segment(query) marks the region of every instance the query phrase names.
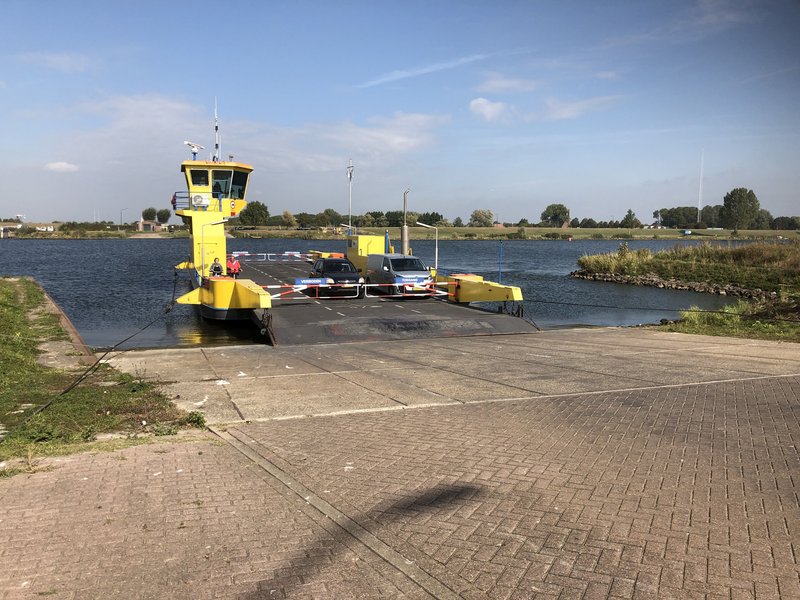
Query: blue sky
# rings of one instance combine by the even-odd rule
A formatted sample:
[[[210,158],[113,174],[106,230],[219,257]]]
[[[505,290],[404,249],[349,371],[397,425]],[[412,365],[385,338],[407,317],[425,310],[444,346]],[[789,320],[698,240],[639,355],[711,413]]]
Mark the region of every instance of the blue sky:
[[[353,215],[370,210],[402,210],[403,191],[409,187],[408,209],[468,219],[474,209],[490,209],[501,221],[537,220],[548,203],[564,203],[577,218],[621,219],[630,207],[645,222],[657,208],[698,205],[701,152],[704,156],[703,204],[719,204],[731,188],[748,187],[774,216],[800,215],[800,3],[792,1],[627,1],[623,2],[445,1],[149,2],[3,0],[4,35],[0,38],[0,218],[24,213],[28,221],[117,219],[134,220],[145,207],[167,208],[173,192],[184,187],[178,163],[190,157],[184,139],[213,147],[214,96],[218,100],[223,153],[255,167],[247,199],[264,202],[273,214],[349,210],[346,165],[354,160]]]

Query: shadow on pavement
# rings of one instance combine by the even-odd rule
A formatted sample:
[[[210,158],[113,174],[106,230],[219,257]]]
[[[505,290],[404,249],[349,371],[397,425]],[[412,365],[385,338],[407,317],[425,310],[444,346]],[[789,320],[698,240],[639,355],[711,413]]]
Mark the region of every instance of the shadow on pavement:
[[[242,600],[253,600],[289,597],[297,587],[307,585],[325,569],[333,567],[338,553],[350,546],[352,535],[342,528],[337,528],[331,541],[326,534],[324,540],[318,537],[309,541],[305,550],[298,550],[295,556],[273,569],[274,577],[258,582],[258,591],[238,596]],[[401,500],[383,503],[360,515],[348,517],[375,535],[375,525],[384,525],[396,519],[413,517],[432,512],[457,509],[461,502],[468,500],[477,500],[486,493],[482,486],[471,484],[463,485],[437,485],[426,490],[418,490]],[[379,589],[375,589],[376,594],[380,595]],[[324,549],[322,556],[319,549]]]

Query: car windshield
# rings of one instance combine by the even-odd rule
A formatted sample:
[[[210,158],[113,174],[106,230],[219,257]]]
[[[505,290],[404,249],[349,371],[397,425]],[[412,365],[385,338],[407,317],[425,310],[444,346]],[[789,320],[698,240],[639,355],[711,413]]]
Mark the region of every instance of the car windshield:
[[[349,263],[345,262],[333,262],[324,264],[323,271],[328,272],[354,272],[355,270],[353,266]]]
[[[402,258],[391,260],[393,270],[397,272],[404,271],[425,271],[426,268],[423,262],[417,258]]]

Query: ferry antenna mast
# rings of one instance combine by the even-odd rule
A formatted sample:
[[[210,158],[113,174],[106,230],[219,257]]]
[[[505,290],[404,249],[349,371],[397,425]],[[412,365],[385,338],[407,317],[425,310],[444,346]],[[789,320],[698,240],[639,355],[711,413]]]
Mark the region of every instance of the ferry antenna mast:
[[[214,101],[215,105],[214,110],[215,128],[215,146],[213,160],[215,162],[219,162],[220,158],[220,141],[218,121],[217,102],[216,95]]]

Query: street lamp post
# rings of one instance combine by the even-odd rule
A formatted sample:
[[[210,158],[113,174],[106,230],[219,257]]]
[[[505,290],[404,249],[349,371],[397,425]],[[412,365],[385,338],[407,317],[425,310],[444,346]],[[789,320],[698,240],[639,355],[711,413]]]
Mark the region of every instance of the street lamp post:
[[[122,223],[123,216],[123,212],[127,210],[127,208],[122,208],[120,211],[120,218],[119,222],[118,231],[120,231]]]
[[[205,262],[204,234],[205,227],[207,226],[224,224],[227,221],[223,219],[223,220],[216,221],[203,224],[201,227],[201,277],[206,277]]]
[[[401,250],[404,255],[409,255],[409,241],[408,237],[407,216],[407,196],[410,191],[410,187],[404,191],[403,198],[404,198],[403,203],[404,207],[403,212],[403,222],[401,230]]]
[[[348,226],[351,230],[352,226],[352,183],[354,167],[353,166],[352,159],[350,159],[349,164],[347,168],[347,174],[349,185],[349,199]]]
[[[416,225],[431,229],[434,229],[435,235],[435,260],[434,269],[438,271],[438,227],[433,226],[417,221]]]

